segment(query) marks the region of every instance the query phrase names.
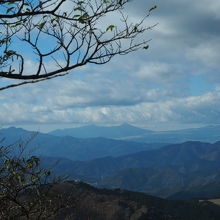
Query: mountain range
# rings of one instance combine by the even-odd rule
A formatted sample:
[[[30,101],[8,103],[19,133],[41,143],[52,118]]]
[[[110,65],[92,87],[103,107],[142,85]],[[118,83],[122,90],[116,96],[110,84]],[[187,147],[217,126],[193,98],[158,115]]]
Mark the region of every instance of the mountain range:
[[[127,154],[131,154],[137,152],[149,150],[161,147],[167,144],[158,143],[140,143],[129,141],[115,140],[107,138],[100,137],[94,138],[76,138],[69,136],[65,136],[61,137],[42,133],[29,131],[19,128],[10,127],[5,129],[0,129],[0,138],[2,138],[1,144],[6,146],[11,144],[18,143],[22,145],[27,145],[26,149],[32,153],[43,156],[52,157],[60,157],[69,159],[74,160],[87,160],[101,157],[110,156],[118,156]]]
[[[202,127],[200,128],[195,128],[178,130],[162,131],[154,131],[136,127],[128,124],[123,124],[118,126],[98,126],[92,125],[74,128],[63,129],[55,130],[49,133],[50,134],[58,136],[71,136],[81,138],[101,137],[117,139],[132,141],[150,143],[179,143],[187,141],[194,141],[215,142],[220,140],[220,125]]]
[[[85,161],[77,161],[69,163],[68,168],[65,170],[66,174],[74,173],[74,176],[82,180],[90,183],[96,186],[108,188],[119,188],[144,192],[154,195],[166,198],[183,191],[188,193],[193,191],[199,186],[208,189],[208,185],[214,182],[220,182],[220,141],[213,144],[198,142],[185,142],[185,143],[166,146],[156,150],[146,151],[140,152],[133,154],[116,157],[106,157]],[[210,194],[206,192],[205,194],[199,193],[199,197],[210,197],[207,195],[213,195],[213,192]],[[219,195],[220,186],[216,185],[215,192]],[[193,197],[194,193],[191,193],[191,197]],[[59,171],[58,167],[56,171]]]
[[[156,169],[173,168],[178,171],[182,173],[190,173],[199,171],[200,169],[207,170],[210,168],[220,168],[220,141],[213,144],[200,142],[191,142],[169,145],[156,150],[146,151],[136,153],[118,157],[112,157],[110,156],[87,161],[81,162],[75,162],[75,170],[79,170],[79,172],[86,173],[90,174],[90,169],[94,167],[95,172],[91,172],[91,175],[98,177],[109,175],[121,170],[129,168],[152,168]]]
[[[117,126],[102,126],[90,125],[81,127],[73,128],[61,129],[55,130],[49,133],[50,134],[58,136],[71,136],[81,138],[92,138],[97,137],[114,138],[133,137],[143,135],[147,133],[152,133],[153,131],[140,128],[124,123],[124,124]]]
[[[204,198],[211,198],[215,195],[220,196],[220,159],[220,142],[210,143],[195,141],[191,141],[173,144],[150,144],[119,140],[100,137],[98,138],[76,138],[69,136],[57,136],[49,134],[36,133],[16,128],[0,129],[0,134],[4,140],[2,140],[2,145],[12,144],[16,142],[23,143],[31,154],[36,154],[40,156],[43,167],[50,168],[58,175],[67,175],[69,179],[76,179],[85,181],[95,186],[110,188],[119,188],[149,193],[160,197],[173,199],[174,198],[183,199],[197,197]]]

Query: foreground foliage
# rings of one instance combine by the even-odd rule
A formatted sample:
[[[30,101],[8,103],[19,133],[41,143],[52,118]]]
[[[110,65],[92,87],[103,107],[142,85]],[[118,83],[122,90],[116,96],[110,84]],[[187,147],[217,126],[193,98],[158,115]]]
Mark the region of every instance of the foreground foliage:
[[[59,203],[54,204],[57,198],[57,195],[50,195],[50,191],[51,185],[47,183],[49,183],[50,171],[45,169],[40,168],[40,159],[35,156],[29,156],[25,155],[24,149],[21,144],[17,144],[7,147],[1,147],[0,150],[0,213],[0,219],[14,219],[22,217],[26,219],[38,219],[45,218],[50,213],[56,212],[58,208]],[[54,184],[58,182],[50,179],[50,183]],[[49,199],[48,195],[53,196],[53,200]]]

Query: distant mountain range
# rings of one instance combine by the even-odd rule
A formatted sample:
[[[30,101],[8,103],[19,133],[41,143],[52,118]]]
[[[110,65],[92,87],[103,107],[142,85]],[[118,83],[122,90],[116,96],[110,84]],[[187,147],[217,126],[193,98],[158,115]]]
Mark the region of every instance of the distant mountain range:
[[[10,127],[12,128],[0,129],[0,140],[2,137],[3,141],[0,143],[7,146],[17,142],[27,145],[27,149],[32,153],[37,154],[42,156],[67,158],[73,160],[88,160],[101,157],[110,156],[117,156],[135,153],[136,152],[144,151],[154,149],[165,145],[167,144],[156,143],[152,143],[148,144],[144,143],[138,143],[130,141],[114,140],[106,138],[101,137],[97,138],[76,138],[69,136],[60,137],[48,134],[44,134],[39,132],[34,132],[23,130],[25,129]]]
[[[220,140],[220,126],[216,125],[217,126],[210,126],[199,128],[185,129],[181,130],[163,131],[156,131],[148,130],[140,128],[127,124],[123,124],[119,126],[102,127],[93,125],[75,128],[61,129],[50,132],[50,134],[58,136],[71,136],[81,138],[101,137],[118,139],[131,141],[151,143],[179,143],[187,141],[197,141],[214,142]]]
[[[144,135],[147,133],[153,133],[153,131],[149,130],[147,130],[133,126],[125,123],[119,126],[100,126],[92,125],[75,128],[60,129],[56,130],[53,131],[48,134],[50,134],[58,136],[71,136],[81,138],[91,138],[98,137],[113,138],[134,137],[142,135]]]

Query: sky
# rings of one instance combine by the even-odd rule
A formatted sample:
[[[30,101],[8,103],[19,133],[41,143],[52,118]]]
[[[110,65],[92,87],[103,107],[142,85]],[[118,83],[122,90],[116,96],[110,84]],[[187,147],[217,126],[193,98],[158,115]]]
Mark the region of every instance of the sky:
[[[6,90],[0,92],[0,127],[15,126],[45,132],[58,128],[75,127],[89,124],[104,125],[115,125],[126,123],[154,130],[162,130],[179,129],[219,124],[220,120],[220,16],[220,0],[180,0],[132,0],[127,6],[127,12],[131,20],[135,20],[146,13],[146,9],[155,4],[159,6],[146,21],[146,25],[153,25],[157,23],[156,27],[146,33],[144,38],[151,39],[148,50],[143,50],[124,56],[117,56],[110,62],[104,65],[92,65],[73,70],[70,75],[36,84],[27,85]],[[28,69],[34,68],[35,63],[30,59]],[[111,22],[114,22],[115,17],[111,17]]]

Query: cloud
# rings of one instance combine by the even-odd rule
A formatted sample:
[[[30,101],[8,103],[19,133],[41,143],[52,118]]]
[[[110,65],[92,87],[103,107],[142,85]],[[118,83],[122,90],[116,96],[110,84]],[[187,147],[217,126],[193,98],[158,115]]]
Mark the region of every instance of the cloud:
[[[153,126],[163,124],[169,127],[170,124],[212,124],[219,123],[220,109],[219,75],[220,71],[219,60],[220,43],[219,14],[220,4],[219,0],[208,0],[194,1],[186,0],[178,1],[174,0],[156,1],[133,0],[126,9],[131,20],[135,23],[139,17],[145,15],[152,5],[157,3],[158,7],[147,20],[147,25],[159,23],[155,28],[144,35],[144,39],[152,39],[149,50],[141,50],[126,56],[115,57],[111,62],[105,65],[90,65],[72,71],[72,75],[34,85],[29,85],[0,93],[0,120],[3,124],[30,123],[89,123],[118,124],[124,122]],[[197,79],[201,78],[211,85],[209,91],[205,90],[199,95],[190,91],[190,83],[195,75]],[[34,62],[29,60],[27,70],[36,68]],[[110,22],[117,22],[117,16],[106,19]],[[48,63],[47,68],[54,69],[53,63]],[[194,82],[193,86],[202,87]]]
[[[211,40],[204,42],[189,49],[187,53],[187,58],[190,59],[198,61],[207,66],[213,68],[220,68],[220,62],[219,64],[220,56],[219,52],[220,50],[220,43],[219,39],[214,39],[216,40]]]
[[[203,123],[211,124],[220,123],[219,117],[220,111],[220,93],[218,88],[212,92],[208,92],[199,96],[181,96],[171,93],[169,94],[167,89],[150,89],[142,87],[137,89],[138,85],[136,81],[133,85],[131,80],[125,80],[117,83],[108,79],[102,80],[98,77],[87,81],[84,79],[67,79],[51,81],[49,88],[47,83],[32,87],[31,86],[19,87],[15,97],[12,90],[6,91],[4,95],[1,92],[0,99],[4,104],[1,104],[0,115],[0,120],[3,125],[12,124],[27,124],[36,123],[40,124],[65,123],[76,123],[117,124],[125,122],[144,125],[155,124],[153,125],[178,123],[182,124]],[[8,98],[11,102],[6,102]]]
[[[182,75],[180,70],[178,70],[178,66],[167,63],[159,62],[150,62],[140,66],[139,70],[133,74],[138,78],[146,80],[147,82],[154,83],[158,83],[164,85],[168,84],[175,83],[178,81],[183,79],[183,75]]]

